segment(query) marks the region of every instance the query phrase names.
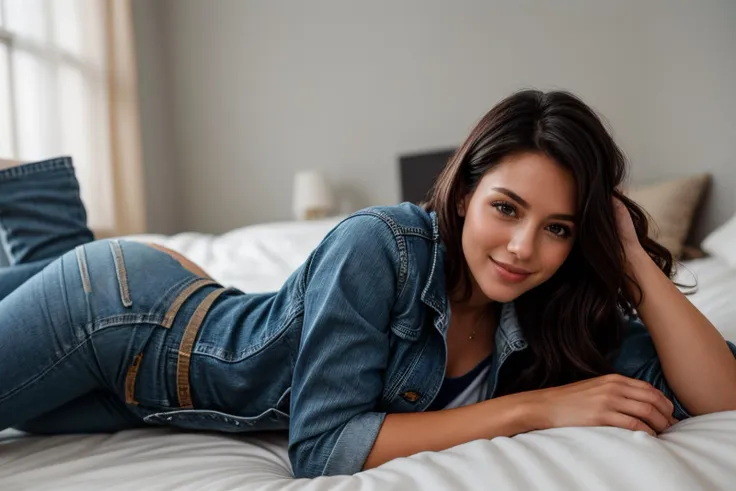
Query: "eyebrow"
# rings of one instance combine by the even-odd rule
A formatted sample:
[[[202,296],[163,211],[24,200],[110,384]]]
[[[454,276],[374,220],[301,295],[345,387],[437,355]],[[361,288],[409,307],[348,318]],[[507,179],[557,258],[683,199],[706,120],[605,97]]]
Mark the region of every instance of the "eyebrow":
[[[506,195],[512,199],[520,204],[523,208],[527,209],[531,208],[528,202],[512,191],[506,188],[500,187],[494,187],[492,189]],[[575,222],[575,218],[574,215],[566,214],[552,214],[547,218],[563,220],[566,221]]]

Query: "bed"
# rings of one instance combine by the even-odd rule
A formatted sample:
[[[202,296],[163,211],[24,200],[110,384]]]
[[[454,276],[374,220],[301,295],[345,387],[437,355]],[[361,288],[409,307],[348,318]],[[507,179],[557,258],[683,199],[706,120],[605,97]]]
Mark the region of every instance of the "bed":
[[[422,489],[472,490],[481,489],[508,490],[710,490],[733,490],[736,482],[736,411],[718,413],[682,421],[657,438],[617,428],[564,428],[529,433],[510,438],[474,441],[440,452],[428,452],[396,460],[358,475],[294,480],[288,463],[286,434],[274,433],[244,436],[192,433],[163,429],[132,430],[109,435],[79,435],[48,437],[25,436],[13,431],[0,432],[0,487],[3,491],[46,489],[60,490],[125,489],[158,490],[273,490],[318,491],[330,490],[375,491]],[[161,243],[186,255],[219,281],[246,291],[266,291],[276,289],[342,217],[314,221],[273,223],[244,227],[219,236],[193,233],[138,236],[134,239]],[[736,261],[719,255],[684,262],[678,272],[678,281],[688,284],[697,279],[698,291],[689,297],[729,340],[736,341]],[[403,195],[423,193],[427,183],[414,191],[405,189]]]

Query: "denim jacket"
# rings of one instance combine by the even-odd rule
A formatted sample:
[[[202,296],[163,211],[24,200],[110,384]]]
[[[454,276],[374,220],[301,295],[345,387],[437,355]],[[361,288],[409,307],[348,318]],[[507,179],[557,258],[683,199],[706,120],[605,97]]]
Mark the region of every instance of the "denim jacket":
[[[446,291],[444,268],[445,250],[439,236],[436,216],[415,205],[406,203],[398,206],[369,208],[353,214],[333,229],[279,290],[271,295],[245,295],[236,301],[244,313],[238,327],[242,353],[235,364],[221,355],[236,341],[223,335],[223,330],[202,333],[194,354],[219,355],[223,361],[220,373],[210,364],[211,379],[228,378],[232,392],[220,399],[219,412],[210,412],[207,429],[233,431],[288,428],[289,432],[289,455],[296,477],[347,474],[360,472],[388,413],[422,412],[431,404],[444,380],[447,352],[446,335],[450,322],[450,307]],[[621,374],[648,381],[673,400],[677,419],[689,416],[667,385],[651,338],[641,322],[634,318],[613,367]],[[505,304],[495,338],[495,353],[482,395],[483,399],[493,398],[501,368],[511,354],[528,348],[512,304]],[[215,382],[200,382],[194,369],[191,389],[195,394]],[[156,418],[172,421],[172,413],[149,416],[149,421],[156,422]],[[198,413],[196,408],[185,412],[189,417]]]

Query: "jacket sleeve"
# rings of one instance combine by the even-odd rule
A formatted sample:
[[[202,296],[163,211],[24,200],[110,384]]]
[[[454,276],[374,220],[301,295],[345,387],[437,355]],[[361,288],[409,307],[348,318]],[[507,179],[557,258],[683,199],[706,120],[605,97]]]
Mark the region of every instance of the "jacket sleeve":
[[[619,374],[645,381],[662,391],[667,398],[671,400],[675,408],[673,416],[678,419],[685,419],[691,416],[669,386],[664,376],[661,363],[658,357],[654,343],[648,331],[640,319],[635,316],[624,321],[628,323],[628,332],[614,361],[614,370]],[[726,341],[732,353],[736,356],[736,347],[733,343]]]
[[[302,332],[293,376],[290,408],[289,455],[295,477],[314,477],[324,475],[354,474],[361,471],[387,414],[375,411],[382,392],[389,351],[389,328],[392,309],[399,286],[400,270],[404,260],[400,255],[397,240],[390,226],[379,217],[371,214],[350,216],[332,231],[315,250],[305,264],[303,292],[304,308]]]

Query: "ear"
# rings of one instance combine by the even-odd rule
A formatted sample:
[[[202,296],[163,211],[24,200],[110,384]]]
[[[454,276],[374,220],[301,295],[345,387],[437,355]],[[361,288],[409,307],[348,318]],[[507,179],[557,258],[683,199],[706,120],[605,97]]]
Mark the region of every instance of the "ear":
[[[467,200],[467,195],[457,202],[457,207],[456,205],[458,215],[461,217],[465,217],[466,212]]]

